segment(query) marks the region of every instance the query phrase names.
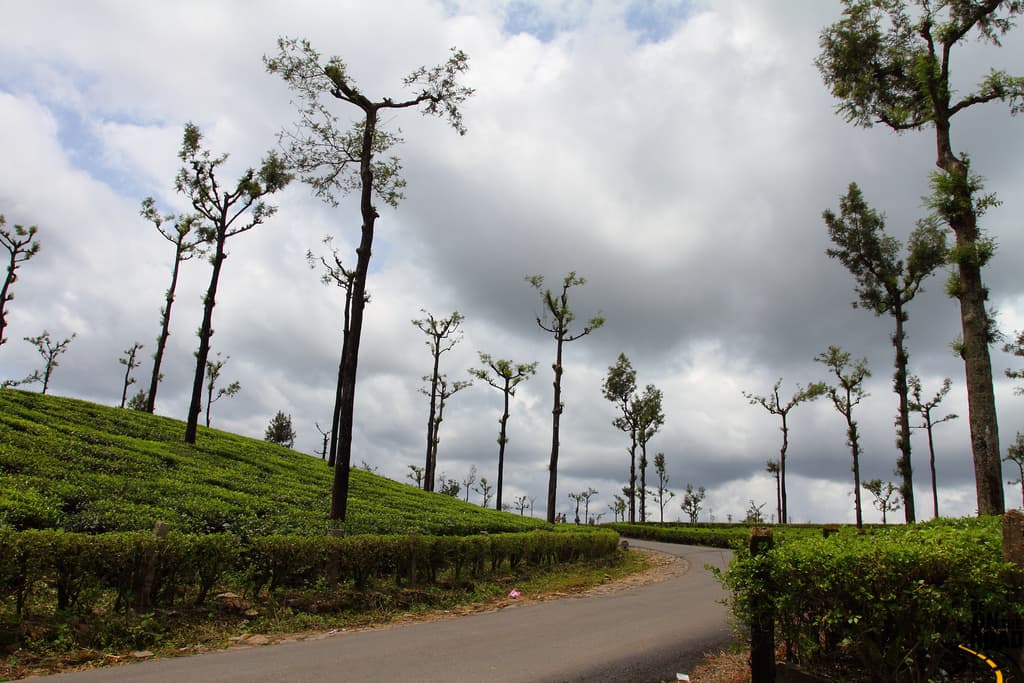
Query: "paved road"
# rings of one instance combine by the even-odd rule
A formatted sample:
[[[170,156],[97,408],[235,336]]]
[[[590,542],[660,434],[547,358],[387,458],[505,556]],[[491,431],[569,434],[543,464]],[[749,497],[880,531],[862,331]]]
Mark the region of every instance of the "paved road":
[[[675,680],[675,672],[689,672],[704,652],[729,642],[725,607],[717,602],[725,594],[703,565],[726,566],[730,551],[631,540],[632,545],[683,556],[690,564],[688,572],[665,581],[613,593],[515,605],[498,611],[369,631],[338,634],[327,638],[167,659],[50,677],[79,683],[121,681],[145,683],[216,682],[286,682],[341,681],[346,683],[415,682],[474,683],[550,683],[576,681],[644,683]]]

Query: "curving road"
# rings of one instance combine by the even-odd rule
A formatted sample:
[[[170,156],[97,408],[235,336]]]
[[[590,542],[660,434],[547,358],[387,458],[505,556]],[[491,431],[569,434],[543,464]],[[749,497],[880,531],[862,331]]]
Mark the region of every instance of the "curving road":
[[[688,672],[706,652],[730,641],[725,607],[718,602],[726,594],[703,565],[726,566],[731,553],[727,550],[630,540],[636,546],[680,556],[689,562],[689,570],[662,582],[621,591],[516,605],[497,611],[432,622],[422,622],[368,631],[341,633],[324,638],[154,661],[49,677],[78,682],[132,681],[141,683],[220,682],[286,682],[342,681],[346,682],[545,683],[576,681],[640,683],[675,680],[675,672]]]

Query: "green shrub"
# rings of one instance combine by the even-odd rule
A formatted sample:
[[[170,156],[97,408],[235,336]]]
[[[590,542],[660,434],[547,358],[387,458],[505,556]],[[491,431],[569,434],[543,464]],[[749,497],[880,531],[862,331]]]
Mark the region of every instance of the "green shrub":
[[[762,609],[774,610],[777,633],[797,660],[810,666],[844,657],[856,658],[864,670],[887,680],[928,680],[934,677],[950,647],[972,643],[979,615],[1020,615],[1024,610],[1020,594],[1010,587],[1014,566],[1003,562],[1000,517],[938,522],[861,534],[845,531],[827,538],[809,535],[785,540],[761,557],[751,558],[747,549],[740,546],[728,571],[721,578],[732,594],[732,610],[741,623],[749,625]]]

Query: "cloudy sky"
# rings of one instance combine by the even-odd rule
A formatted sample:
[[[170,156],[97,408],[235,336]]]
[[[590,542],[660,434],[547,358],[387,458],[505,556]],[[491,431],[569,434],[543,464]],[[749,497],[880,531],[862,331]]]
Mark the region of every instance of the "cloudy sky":
[[[543,515],[550,444],[553,339],[534,324],[541,302],[523,276],[541,273],[553,287],[571,270],[588,279],[569,300],[581,320],[602,313],[608,324],[566,348],[558,509],[571,513],[568,492],[597,488],[593,511],[604,512],[628,476],[627,438],[611,425],[616,410],[601,396],[602,379],[621,351],[631,358],[641,385],[653,383],[664,391],[666,423],[649,448],[666,453],[673,490],[702,485],[709,491],[703,518],[741,518],[751,499],[774,511],[774,483],[763,468],[780,447],[779,419],[748,403],[742,392],[766,394],[781,376],[785,393],[827,376],[814,357],[833,343],[868,361],[874,374],[857,415],[864,436],[863,477],[894,479],[896,398],[891,390],[891,321],[851,307],[853,281],[840,264],[824,256],[829,241],[820,215],[856,180],[871,205],[886,214],[889,231],[904,240],[920,216],[935,156],[930,134],[855,129],[841,120],[813,65],[820,30],[840,16],[838,3],[803,0],[744,2],[458,0],[163,2],[3,2],[5,37],[0,43],[0,211],[10,224],[38,224],[42,251],[20,271],[0,359],[0,379],[21,378],[41,364],[25,338],[47,330],[58,340],[77,333],[53,378],[51,392],[117,405],[124,368],[117,360],[135,340],[145,344],[139,387],[147,381],[174,250],[139,214],[140,200],[151,195],[165,213],[189,208],[173,189],[183,125],[195,121],[213,152],[231,154],[222,177],[234,178],[277,146],[277,133],[297,119],[288,88],[262,66],[279,36],[306,37],[321,54],[340,56],[361,88],[373,98],[403,96],[402,78],[420,65],[439,64],[456,45],[471,56],[466,83],[477,90],[463,108],[467,136],[409,110],[387,114],[386,127],[401,134],[406,197],[397,210],[380,207],[357,391],[353,457],[400,481],[424,457],[427,398],[418,392],[432,361],[413,318],[463,313],[465,335],[441,366],[452,378],[465,378],[479,351],[541,366],[513,400],[504,497],[534,496]],[[217,299],[213,350],[230,357],[222,376],[241,382],[241,393],[214,404],[213,426],[260,438],[276,410],[292,414],[301,451],[314,454],[321,442],[313,423],[329,424],[340,345],[341,290],[322,286],[303,256],[330,234],[351,264],[360,219],[351,197],[331,208],[297,182],[273,199],[280,211],[269,222],[231,240]],[[985,275],[1004,332],[1024,328],[1024,286],[1020,274],[1024,123],[998,102],[957,116],[952,140],[1004,202],[983,219],[999,250]],[[954,389],[939,409],[962,417],[936,428],[940,511],[951,516],[975,513],[962,364],[948,348],[959,329],[958,306],[944,296],[941,273],[911,305],[908,329],[912,368],[931,394],[950,376]],[[790,420],[789,503],[793,521],[853,521],[852,480],[843,419],[828,403],[795,408]],[[501,393],[480,383],[451,398],[442,427],[438,471],[461,479],[472,465],[494,482]],[[184,419],[209,264],[195,259],[184,265],[156,412]],[[954,53],[955,85],[963,93],[991,66],[1017,70],[1024,61],[1024,27],[1008,35],[1001,49],[970,42]],[[1024,423],[1024,401],[1001,374],[1015,359],[993,349],[1003,448]],[[921,431],[913,439],[918,517],[931,517],[926,437]],[[666,520],[679,517],[681,494],[666,508]],[[1006,486],[1008,505],[1020,503],[1020,487]],[[338,104],[333,111],[345,121],[355,113]]]

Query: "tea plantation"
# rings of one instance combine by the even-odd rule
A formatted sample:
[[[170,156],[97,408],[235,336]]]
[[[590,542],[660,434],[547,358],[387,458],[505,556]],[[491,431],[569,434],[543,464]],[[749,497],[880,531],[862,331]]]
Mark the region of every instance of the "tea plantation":
[[[61,529],[74,532],[149,531],[159,519],[180,533],[230,533],[242,536],[281,534],[317,535],[326,531],[332,470],[319,460],[267,442],[202,427],[195,447],[183,443],[184,423],[169,418],[72,399],[8,389],[0,389],[0,525],[17,529]],[[420,533],[446,535],[525,531],[550,527],[541,520],[486,509],[356,469],[351,475],[348,519],[342,529],[348,534]]]

